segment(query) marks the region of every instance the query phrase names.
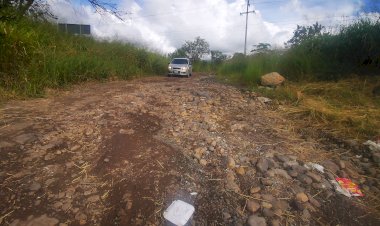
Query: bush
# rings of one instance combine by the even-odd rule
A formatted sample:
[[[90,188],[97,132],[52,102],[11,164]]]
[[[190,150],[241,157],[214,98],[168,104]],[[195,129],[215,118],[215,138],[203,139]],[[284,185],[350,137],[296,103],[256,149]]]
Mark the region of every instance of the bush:
[[[167,59],[161,55],[149,52],[144,49],[138,48],[128,43],[97,41],[90,37],[76,36],[66,34],[58,32],[55,26],[46,22],[37,22],[26,19],[15,22],[0,22],[0,62],[0,87],[3,92],[9,92],[24,96],[39,96],[43,94],[45,88],[56,88],[79,82],[91,80],[104,80],[111,76],[116,76],[120,78],[125,79],[135,76],[141,76],[151,74],[162,74],[165,72]]]

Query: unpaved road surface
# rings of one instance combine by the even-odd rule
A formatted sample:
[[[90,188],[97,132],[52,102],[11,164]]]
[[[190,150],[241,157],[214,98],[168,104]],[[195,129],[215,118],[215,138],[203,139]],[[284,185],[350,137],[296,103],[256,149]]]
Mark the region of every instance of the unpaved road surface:
[[[155,77],[135,80],[85,84],[43,99],[9,102],[0,108],[0,225],[171,225],[163,217],[163,213],[173,200],[181,199],[195,206],[195,213],[187,225],[379,225],[379,169],[370,159],[355,155],[347,145],[318,140],[315,136],[301,133],[294,124],[275,111],[273,107],[255,94],[215,82],[212,76],[196,75],[191,78],[171,78]],[[347,198],[337,193],[329,181],[337,176],[350,178],[360,185],[366,196],[358,198]],[[319,163],[325,167],[325,173],[303,167],[306,162]]]

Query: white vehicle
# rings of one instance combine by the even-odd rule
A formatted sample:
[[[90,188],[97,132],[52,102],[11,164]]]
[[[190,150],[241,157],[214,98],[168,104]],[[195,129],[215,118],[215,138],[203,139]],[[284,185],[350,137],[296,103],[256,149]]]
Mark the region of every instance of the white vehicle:
[[[189,58],[174,58],[168,66],[168,76],[176,76],[174,75],[190,77],[192,74],[192,64]]]

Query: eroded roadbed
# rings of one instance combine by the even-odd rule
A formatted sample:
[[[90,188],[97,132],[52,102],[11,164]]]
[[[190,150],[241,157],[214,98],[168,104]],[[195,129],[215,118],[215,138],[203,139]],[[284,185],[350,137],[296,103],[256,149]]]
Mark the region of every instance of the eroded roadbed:
[[[195,213],[188,225],[380,225],[379,214],[379,167],[367,159],[357,158],[350,152],[349,147],[323,143],[313,138],[298,133],[293,125],[254,94],[215,82],[212,76],[197,75],[191,78],[167,78],[157,77],[128,81],[86,84],[44,99],[11,102],[0,108],[0,176],[1,180],[0,207],[0,225],[169,225],[161,215],[172,201],[179,199],[194,205]],[[337,193],[331,184],[335,177],[347,177],[359,184],[366,196],[359,198],[347,198]],[[317,163],[325,167],[324,173],[304,167],[307,162]]]

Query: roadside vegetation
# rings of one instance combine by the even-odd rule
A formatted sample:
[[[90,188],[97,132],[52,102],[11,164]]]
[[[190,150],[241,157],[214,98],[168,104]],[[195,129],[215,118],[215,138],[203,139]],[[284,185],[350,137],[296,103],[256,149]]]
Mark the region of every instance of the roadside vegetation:
[[[37,97],[43,95],[46,88],[58,88],[83,81],[96,80],[104,80],[115,77],[115,78],[126,79],[139,76],[158,74],[163,74],[166,72],[167,58],[163,56],[126,43],[103,41],[98,41],[91,37],[77,36],[67,34],[59,32],[56,26],[50,23],[39,20],[33,20],[29,18],[20,18],[22,19],[0,21],[0,99],[6,99],[20,97]]]
[[[223,62],[216,70],[220,80],[246,87],[267,96],[280,101],[283,105],[284,112],[296,118],[309,121],[309,125],[322,128],[331,132],[354,139],[367,139],[380,134],[380,99],[379,95],[380,83],[380,20],[361,19],[351,25],[341,27],[337,33],[324,33],[324,28],[317,23],[312,26],[306,27],[298,26],[294,32],[294,36],[286,44],[288,48],[284,50],[270,50],[270,45],[261,43],[255,47],[252,55],[247,56],[237,53],[230,59]],[[265,74],[274,71],[278,72],[288,79],[285,85],[274,89],[260,87],[260,77]]]

